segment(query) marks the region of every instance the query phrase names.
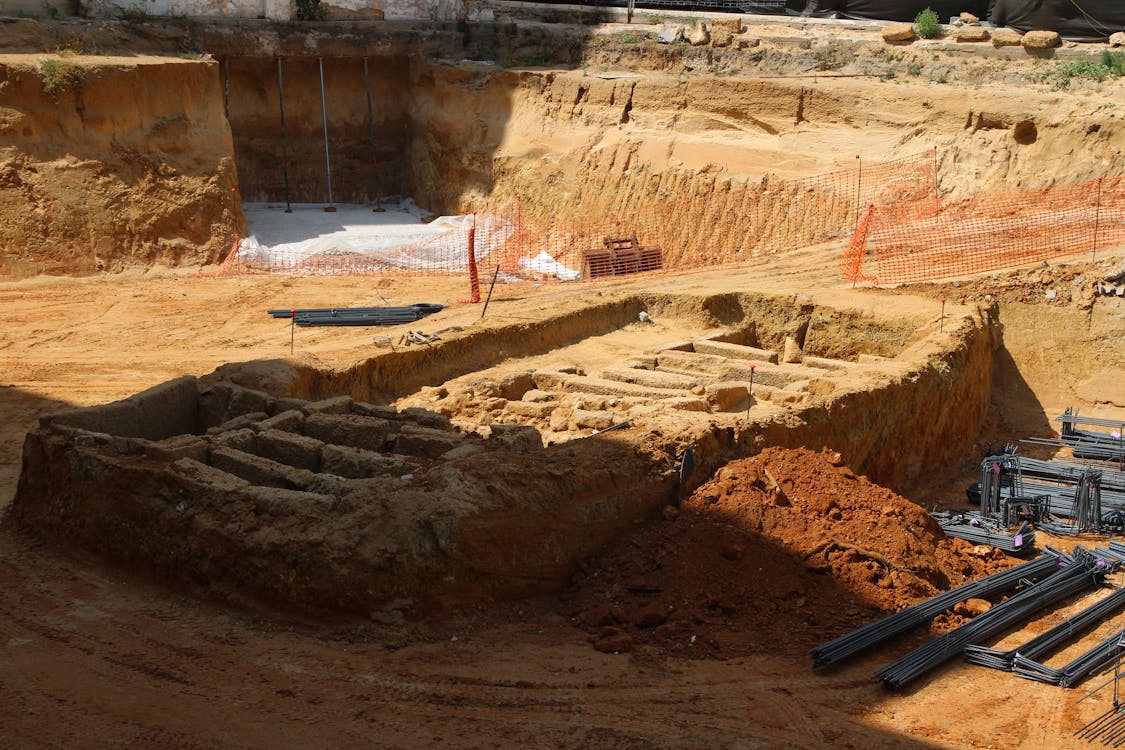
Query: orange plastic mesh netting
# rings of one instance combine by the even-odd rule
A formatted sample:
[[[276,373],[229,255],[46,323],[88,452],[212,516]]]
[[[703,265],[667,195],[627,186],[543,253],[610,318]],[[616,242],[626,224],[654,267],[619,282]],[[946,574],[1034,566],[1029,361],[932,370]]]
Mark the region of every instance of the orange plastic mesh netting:
[[[504,218],[493,227],[511,225],[515,230],[501,242],[491,241],[488,231],[477,235],[489,250],[487,263],[507,272],[537,271],[593,279],[616,273],[599,273],[597,268],[610,269],[614,263],[621,273],[653,269],[681,270],[733,263],[837,239],[854,232],[859,214],[870,204],[922,199],[934,196],[934,151],[896,161],[853,168],[795,180],[765,179],[760,183],[741,186],[719,185],[711,192],[621,206],[599,213],[567,215],[526,211],[518,199],[488,213]],[[611,252],[610,243],[623,247],[632,239],[637,263]]]
[[[1010,268],[1085,251],[1093,251],[1125,242],[1125,177],[1115,177],[1062,186],[909,202],[872,208],[870,225],[855,233],[851,247],[841,256],[841,271],[846,280],[892,284],[926,281]]]

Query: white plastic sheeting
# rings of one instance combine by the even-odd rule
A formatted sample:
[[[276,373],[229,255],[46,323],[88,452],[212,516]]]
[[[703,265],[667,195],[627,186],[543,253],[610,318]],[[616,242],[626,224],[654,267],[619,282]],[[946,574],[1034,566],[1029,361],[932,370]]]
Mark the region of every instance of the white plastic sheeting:
[[[407,198],[382,212],[373,212],[369,206],[337,205],[336,212],[325,212],[322,205],[294,204],[292,213],[285,213],[283,205],[274,204],[244,204],[244,210],[251,235],[240,244],[237,260],[262,269],[330,267],[325,261],[340,259],[365,263],[377,268],[453,272],[468,268],[468,230],[475,220],[477,228],[474,255],[478,261],[485,259],[492,249],[501,246],[515,232],[512,224],[497,217],[482,215],[442,216],[427,224],[421,221],[428,213]]]

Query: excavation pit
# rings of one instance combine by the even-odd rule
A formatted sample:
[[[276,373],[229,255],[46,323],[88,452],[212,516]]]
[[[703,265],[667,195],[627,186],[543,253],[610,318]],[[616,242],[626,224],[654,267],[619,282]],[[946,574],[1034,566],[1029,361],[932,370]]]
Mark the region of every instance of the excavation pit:
[[[271,363],[289,374],[248,386],[263,363],[225,366],[208,378],[180,377],[119,402],[49,415],[28,435],[13,514],[29,527],[233,600],[262,600],[288,608],[370,612],[397,601],[421,609],[558,591],[580,563],[702,481],[724,462],[772,446],[833,445],[855,469],[890,484],[906,483],[914,467],[893,449],[909,434],[919,461],[947,452],[952,431],[975,428],[987,395],[988,321],[970,314],[944,323],[944,332],[919,321],[893,322],[786,298],[751,295],[625,297],[588,305],[569,315],[464,333],[429,348],[388,352],[341,372]],[[948,404],[940,418],[883,418],[888,407]],[[700,468],[679,486],[680,458],[690,445]],[[756,368],[751,397],[749,366]]]

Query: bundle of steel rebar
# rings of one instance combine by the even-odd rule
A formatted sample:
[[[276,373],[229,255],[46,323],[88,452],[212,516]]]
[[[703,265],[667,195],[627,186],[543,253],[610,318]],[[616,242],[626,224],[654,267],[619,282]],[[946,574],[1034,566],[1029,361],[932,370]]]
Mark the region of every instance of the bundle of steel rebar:
[[[1093,469],[1100,471],[1099,483],[1102,488],[1117,492],[1125,492],[1125,472],[1106,466],[1093,466],[1087,463],[1061,460],[1047,461],[1020,457],[1020,471],[1023,479],[1036,479],[1076,486],[1084,472]]]
[[[348,326],[397,325],[414,322],[426,316],[444,309],[443,305],[427,303],[421,303],[404,307],[317,308],[313,309],[272,309],[267,312],[275,318],[284,319],[292,318],[297,326],[303,327],[318,326]]]
[[[878,671],[875,676],[891,689],[899,689],[953,657],[962,653],[968,644],[977,644],[1008,629],[1046,607],[1099,584],[1110,563],[1093,555],[1082,547],[1077,547],[1067,560],[1063,569],[1047,579],[1026,588],[960,627],[920,647]]]
[[[963,539],[972,543],[989,545],[1011,554],[1018,554],[1026,552],[1034,548],[1035,531],[1024,521],[1013,534],[997,528],[994,521],[974,514],[945,514],[933,513],[945,533],[949,536]]]
[[[812,654],[815,669],[833,666],[868,648],[886,641],[919,625],[927,623],[937,615],[970,598],[987,598],[1012,589],[1025,580],[1041,581],[1061,570],[1060,558],[1065,556],[1052,552],[1033,560],[958,587],[861,627],[813,649]]]
[[[1031,660],[1037,660],[1050,653],[1091,627],[1099,623],[1125,606],[1125,589],[1117,589],[1106,597],[1034,638],[1021,646],[1005,651],[972,644],[966,646],[964,650],[966,661],[973,664],[1011,672],[1015,657],[1019,655]]]
[[[1125,460],[1125,438],[1115,438],[1108,436],[1104,438],[1071,436],[1056,438],[1045,438],[1039,437],[1022,439],[1021,442],[1032,444],[1059,447],[1066,447],[1070,449],[1075,458],[1081,459],[1119,463]],[[1086,433],[1092,436],[1096,433]]]
[[[1024,678],[1070,688],[1078,684],[1088,677],[1104,670],[1125,650],[1125,628],[1118,631],[1059,669],[1055,669],[1018,654],[1014,657],[1012,672]]]
[[[1115,698],[1115,705],[1075,732],[1075,737],[1092,742],[1098,739],[1104,745],[1116,748],[1125,744],[1125,706],[1118,705]]]
[[[1025,478],[1020,482],[1023,494],[1048,497],[1049,512],[1056,515],[1066,516],[1073,510],[1075,486],[1059,484]],[[1102,508],[1125,509],[1125,492],[1118,492],[1105,489],[1104,484],[1100,490]]]
[[[1075,457],[1118,462],[1125,462],[1125,420],[1100,418],[1082,417],[1069,407],[1064,413],[1054,419],[1063,425],[1059,440],[1070,447]],[[1078,425],[1102,427],[1115,429],[1114,433],[1078,429]]]

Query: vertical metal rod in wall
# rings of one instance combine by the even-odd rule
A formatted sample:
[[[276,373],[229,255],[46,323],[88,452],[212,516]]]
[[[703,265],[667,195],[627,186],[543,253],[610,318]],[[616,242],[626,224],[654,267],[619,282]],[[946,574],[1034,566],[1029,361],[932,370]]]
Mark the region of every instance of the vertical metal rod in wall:
[[[279,95],[280,124],[282,144],[282,160],[286,206],[285,213],[292,213],[288,167],[288,160],[286,126],[285,120],[283,74],[282,67],[282,58],[278,56],[277,61],[278,91]]]
[[[223,90],[224,112],[229,121],[230,116],[229,101],[229,57],[223,57]]]
[[[379,189],[377,166],[377,156],[370,82],[369,77],[368,58],[364,57],[363,62],[367,109],[368,113],[369,138],[370,142],[372,163],[372,177],[375,190],[375,205],[372,212],[383,212],[384,210],[381,206],[381,195]]]
[[[1091,261],[1096,260],[1096,251],[1098,244],[1098,235],[1100,219],[1100,207],[1102,187],[1103,178],[1097,178],[1097,192],[1095,216],[1093,240],[1092,253]]]
[[[326,212],[335,212],[336,208],[334,205],[332,190],[332,181],[330,161],[325,90],[323,58],[318,58],[320,78],[320,85],[322,104],[322,114],[324,138],[328,200],[329,205],[323,210]]]

